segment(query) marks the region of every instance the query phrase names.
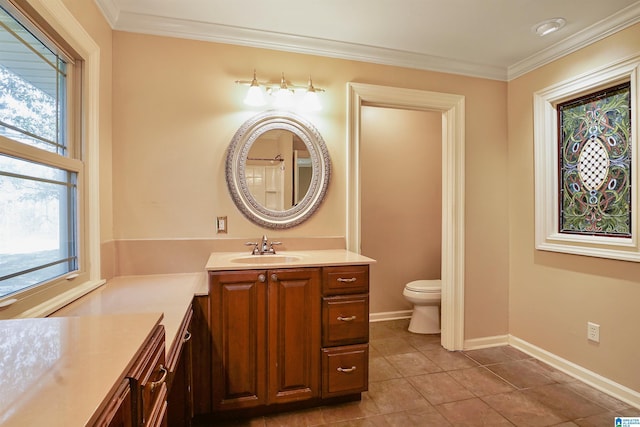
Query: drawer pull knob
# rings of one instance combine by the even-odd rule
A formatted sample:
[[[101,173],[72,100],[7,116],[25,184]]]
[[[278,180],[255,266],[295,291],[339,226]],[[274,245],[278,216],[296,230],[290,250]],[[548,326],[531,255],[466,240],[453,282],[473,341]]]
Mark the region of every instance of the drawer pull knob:
[[[350,278],[338,278],[337,280],[338,282],[347,283],[351,283],[356,281],[358,279],[354,277]]]
[[[183,339],[183,343],[185,343],[189,341],[191,339],[192,335],[189,330],[185,334],[184,338]]]
[[[338,315],[337,320],[345,322],[350,322],[356,319],[356,317],[357,316],[353,315],[348,317],[339,316]]]
[[[278,277],[274,272],[271,276],[271,280],[275,282],[276,281],[278,281]]]
[[[168,374],[168,370],[162,365],[161,366],[160,364],[159,369],[162,373],[162,377],[157,381],[153,382],[150,383],[150,391],[153,392],[155,388],[165,382],[166,379]]]
[[[258,277],[258,281],[262,283],[264,283],[266,280],[266,276],[263,274],[259,274]]]
[[[338,367],[337,370],[338,372],[345,373],[349,373],[353,372],[357,369],[356,366],[352,366],[351,368],[346,368]]]

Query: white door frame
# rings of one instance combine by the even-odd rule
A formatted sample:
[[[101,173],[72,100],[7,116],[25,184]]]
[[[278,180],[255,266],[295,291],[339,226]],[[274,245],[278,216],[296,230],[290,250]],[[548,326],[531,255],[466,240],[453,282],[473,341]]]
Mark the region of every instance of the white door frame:
[[[360,177],[361,105],[429,111],[442,113],[442,263],[441,270],[442,286],[441,343],[447,350],[462,350],[464,342],[464,264],[465,242],[464,204],[465,178],[465,97],[460,95],[349,82],[347,86],[348,93],[347,148],[347,188],[346,233],[347,249],[361,253],[361,182]]]

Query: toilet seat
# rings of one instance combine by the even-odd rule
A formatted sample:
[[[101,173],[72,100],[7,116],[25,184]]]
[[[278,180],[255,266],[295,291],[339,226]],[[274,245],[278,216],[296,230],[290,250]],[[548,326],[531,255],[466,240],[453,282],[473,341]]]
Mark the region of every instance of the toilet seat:
[[[405,287],[406,289],[414,292],[425,293],[437,293],[441,292],[441,282],[440,278],[435,280],[418,280],[407,283]]]

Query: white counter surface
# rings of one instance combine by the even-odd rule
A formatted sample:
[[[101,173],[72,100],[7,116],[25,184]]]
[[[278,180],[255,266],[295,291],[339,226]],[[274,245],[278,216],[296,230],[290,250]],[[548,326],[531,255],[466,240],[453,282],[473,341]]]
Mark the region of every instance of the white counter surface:
[[[192,273],[161,275],[127,276],[114,278],[98,289],[79,299],[53,314],[54,317],[81,316],[90,316],[110,314],[120,314],[158,312],[165,314],[162,323],[165,327],[167,356],[177,336],[181,323],[188,310],[195,295],[204,295],[208,293],[206,273]]]
[[[361,265],[375,263],[375,260],[359,254],[342,249],[330,249],[326,250],[280,251],[273,255],[269,254],[265,255],[251,255],[249,251],[243,252],[215,252],[211,254],[206,265],[206,269],[210,271],[223,271],[272,268],[307,267],[352,265]]]
[[[7,320],[0,321],[0,425],[4,427],[20,427],[33,426],[62,427],[86,426],[104,405],[105,399],[113,393],[126,373],[134,363],[136,355],[162,317],[160,313],[145,313],[111,316],[96,316],[65,318],[47,318]]]

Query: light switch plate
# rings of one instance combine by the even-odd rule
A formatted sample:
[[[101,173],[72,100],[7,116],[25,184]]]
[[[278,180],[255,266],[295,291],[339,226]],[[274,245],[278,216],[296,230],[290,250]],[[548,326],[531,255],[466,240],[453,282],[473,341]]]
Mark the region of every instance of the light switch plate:
[[[227,216],[218,216],[216,220],[216,229],[218,234],[223,233],[227,233]]]

